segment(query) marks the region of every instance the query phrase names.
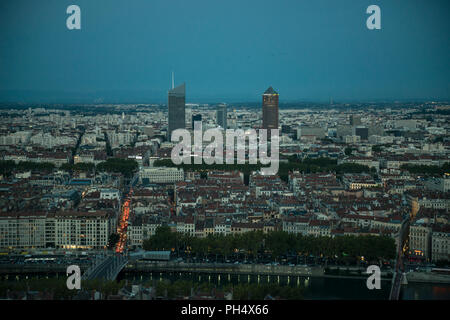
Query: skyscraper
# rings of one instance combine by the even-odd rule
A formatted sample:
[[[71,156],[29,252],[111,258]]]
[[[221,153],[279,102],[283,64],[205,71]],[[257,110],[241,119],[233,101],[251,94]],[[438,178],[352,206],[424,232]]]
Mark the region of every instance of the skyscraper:
[[[185,112],[185,82],[183,84],[169,90],[168,95],[168,124],[167,137],[170,141],[172,131],[179,129],[185,129],[186,125]]]
[[[279,100],[279,95],[271,86],[263,93],[263,102],[262,106],[263,118],[262,128],[270,130],[271,129],[278,129],[279,119],[279,108],[278,104]]]
[[[224,104],[222,104],[218,106],[216,112],[216,121],[217,125],[218,125],[224,129],[227,129],[227,106]]]
[[[197,121],[200,121],[201,123],[202,119],[202,115],[200,114],[194,114],[196,115],[192,115],[192,124],[191,128],[193,131],[194,127],[194,123]]]
[[[361,140],[368,140],[368,128],[361,126],[357,126],[353,128],[354,134],[352,135],[360,136]]]
[[[361,125],[361,117],[358,115],[351,115],[350,118],[350,125],[354,126]]]
[[[186,129],[191,129],[192,113],[192,106],[186,105],[185,110],[185,115]]]

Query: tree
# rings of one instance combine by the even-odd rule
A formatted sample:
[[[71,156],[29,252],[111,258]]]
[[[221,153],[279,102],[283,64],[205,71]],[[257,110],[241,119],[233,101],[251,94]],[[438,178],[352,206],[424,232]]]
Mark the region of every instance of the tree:
[[[441,166],[429,165],[431,166],[425,165],[402,165],[401,168],[402,169],[414,174],[420,174],[430,176],[440,176],[450,171],[450,163],[445,163],[445,164]]]
[[[176,246],[177,242],[177,235],[174,231],[173,233],[168,226],[160,226],[155,231],[155,235],[144,241],[143,246],[144,250],[170,250]]]
[[[203,257],[209,254],[222,255],[227,259],[231,255],[236,255],[240,252],[245,251],[247,259],[249,254],[257,258],[258,252],[263,248],[270,252],[274,261],[285,255],[293,255],[306,256],[313,255],[317,257],[332,258],[336,256],[350,263],[358,262],[362,255],[368,259],[392,259],[395,255],[395,242],[391,237],[381,236],[342,236],[334,238],[328,237],[318,237],[290,234],[283,231],[273,231],[266,234],[259,231],[232,235],[210,235],[205,238],[193,237],[176,232],[172,232],[168,226],[162,226],[157,229],[155,235],[145,240],[143,246],[145,250],[169,250],[174,249],[178,252],[189,249],[192,254]]]
[[[372,146],[372,151],[375,152],[380,152],[382,151],[382,147],[379,145],[376,145]]]
[[[111,158],[106,161],[102,162],[100,162],[97,166],[97,170],[100,171],[113,172],[118,173],[122,173],[125,177],[130,178],[131,178],[138,167],[138,163],[135,160],[129,159]]]
[[[51,172],[55,167],[56,166],[52,163],[46,162],[42,162],[20,161],[17,165],[14,161],[10,160],[5,161],[1,160],[0,163],[0,172],[7,176],[11,175],[11,173],[15,170],[36,170],[40,171]]]
[[[85,172],[93,171],[94,167],[95,169],[95,164],[93,163],[86,163],[68,164],[69,163],[61,165],[60,169],[67,171],[87,171]]]

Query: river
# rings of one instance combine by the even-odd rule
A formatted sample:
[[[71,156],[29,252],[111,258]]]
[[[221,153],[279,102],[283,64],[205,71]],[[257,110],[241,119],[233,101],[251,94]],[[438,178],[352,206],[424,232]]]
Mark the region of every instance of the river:
[[[165,280],[188,280],[197,283],[207,282],[212,283],[219,287],[229,284],[248,283],[276,283],[283,286],[288,286],[302,288],[304,299],[310,300],[387,300],[389,296],[391,280],[381,280],[381,289],[368,290],[366,284],[366,279],[318,277],[296,276],[269,276],[220,274],[206,274],[183,272],[184,273],[174,272],[167,273],[161,272],[121,272],[117,280],[127,280],[131,283],[136,284],[140,284]],[[409,282],[406,286],[402,286],[401,297],[402,300],[450,300],[450,285],[444,284]],[[46,278],[65,278],[65,274],[50,274],[44,275],[40,274],[26,275],[1,275],[0,281],[23,281],[27,279]]]
[[[139,273],[130,273],[124,272],[119,275],[119,279],[123,279],[135,283],[144,283],[150,281],[173,280],[189,280],[195,283],[206,282],[213,283],[220,287],[227,284],[248,283],[277,283],[284,286],[287,285],[294,287],[298,287],[303,289],[304,299],[309,300],[387,300],[390,292],[391,280],[381,280],[381,289],[369,290],[366,285],[366,279],[335,278],[323,277],[303,277],[271,276],[241,275],[217,274],[181,273],[176,272],[166,273],[155,272]],[[446,284],[439,284],[410,282],[408,285],[402,287],[401,300],[450,300],[450,285]]]

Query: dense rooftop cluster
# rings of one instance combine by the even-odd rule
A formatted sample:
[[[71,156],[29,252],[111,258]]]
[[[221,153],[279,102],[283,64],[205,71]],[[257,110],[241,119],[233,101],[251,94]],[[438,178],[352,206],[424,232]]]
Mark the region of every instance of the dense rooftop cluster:
[[[367,104],[359,106],[333,105],[323,109],[280,109],[280,169],[277,176],[261,175],[260,165],[176,166],[169,160],[174,143],[167,141],[167,113],[163,106],[110,105],[111,113],[95,113],[95,105],[88,111],[36,107],[3,110],[0,125],[0,249],[39,247],[98,249],[107,247],[111,236],[116,230],[125,195],[133,187],[127,244],[130,248],[139,247],[163,225],[168,226],[174,231],[197,237],[239,234],[251,231],[281,231],[308,236],[381,235],[395,237],[405,216],[412,216],[410,250],[418,259],[448,260],[450,251],[449,228],[450,187],[448,106],[429,103],[408,106]],[[250,128],[258,130],[261,126],[261,111],[249,107],[228,106],[227,124],[229,129]],[[216,105],[190,105],[186,110],[186,128],[192,130],[192,114],[202,114],[203,130],[217,126]]]

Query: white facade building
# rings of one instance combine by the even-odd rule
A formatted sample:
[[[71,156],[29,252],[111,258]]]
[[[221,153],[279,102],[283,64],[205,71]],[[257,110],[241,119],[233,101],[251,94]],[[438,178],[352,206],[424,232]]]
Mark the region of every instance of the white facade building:
[[[173,183],[185,180],[184,179],[184,171],[183,169],[168,167],[151,167],[149,168],[140,168],[139,174],[140,182],[144,179],[148,179],[150,183]]]

